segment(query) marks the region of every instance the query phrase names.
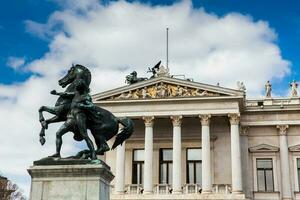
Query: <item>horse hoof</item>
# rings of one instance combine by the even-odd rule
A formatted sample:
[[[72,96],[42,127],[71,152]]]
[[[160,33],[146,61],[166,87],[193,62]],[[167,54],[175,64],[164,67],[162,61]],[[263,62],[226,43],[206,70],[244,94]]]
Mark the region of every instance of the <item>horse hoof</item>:
[[[40,140],[41,145],[44,145],[46,141],[44,137],[42,136],[41,135],[39,142]]]
[[[54,158],[61,158],[61,155],[57,153],[54,154],[50,156],[47,157]]]

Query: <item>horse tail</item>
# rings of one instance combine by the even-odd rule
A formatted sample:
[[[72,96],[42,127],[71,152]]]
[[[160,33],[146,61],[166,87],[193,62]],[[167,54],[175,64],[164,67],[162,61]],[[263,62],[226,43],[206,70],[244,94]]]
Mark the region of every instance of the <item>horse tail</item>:
[[[132,134],[134,130],[134,124],[132,120],[130,118],[126,117],[124,118],[117,118],[118,122],[118,123],[122,124],[123,128],[121,129],[120,133],[117,134],[116,138],[112,147],[112,149],[115,149],[118,145],[122,145],[125,140],[129,138]]]

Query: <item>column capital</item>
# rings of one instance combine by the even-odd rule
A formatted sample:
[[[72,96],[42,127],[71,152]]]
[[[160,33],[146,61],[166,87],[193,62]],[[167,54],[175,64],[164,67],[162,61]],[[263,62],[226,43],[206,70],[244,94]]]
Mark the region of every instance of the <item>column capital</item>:
[[[172,120],[173,126],[181,126],[182,120],[182,116],[180,115],[176,115],[174,116],[170,116],[170,117]]]
[[[231,125],[238,125],[240,121],[240,114],[238,113],[234,113],[232,114],[228,114],[229,120]]]
[[[144,116],[143,119],[146,127],[152,127],[154,122],[154,116]]]
[[[202,125],[209,125],[211,116],[210,114],[205,114],[203,115],[199,115],[200,120]]]
[[[240,134],[243,136],[248,136],[249,130],[250,127],[248,126],[241,126],[240,129]]]
[[[288,132],[289,125],[277,125],[276,127],[278,130],[279,135],[287,135],[287,130]]]

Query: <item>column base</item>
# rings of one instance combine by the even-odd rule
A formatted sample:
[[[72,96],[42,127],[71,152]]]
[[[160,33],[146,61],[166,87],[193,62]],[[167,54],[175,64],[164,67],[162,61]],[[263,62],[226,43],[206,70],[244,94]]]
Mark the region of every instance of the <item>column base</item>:
[[[145,195],[149,195],[153,194],[153,191],[144,191],[143,194]]]
[[[231,192],[234,194],[242,194],[244,192],[241,190],[235,190]]]
[[[212,190],[202,190],[201,194],[211,194],[212,192]]]
[[[115,191],[114,194],[118,195],[122,195],[126,193],[123,191]]]
[[[177,190],[175,191],[176,190],[172,191],[172,194],[182,194],[182,190]]]

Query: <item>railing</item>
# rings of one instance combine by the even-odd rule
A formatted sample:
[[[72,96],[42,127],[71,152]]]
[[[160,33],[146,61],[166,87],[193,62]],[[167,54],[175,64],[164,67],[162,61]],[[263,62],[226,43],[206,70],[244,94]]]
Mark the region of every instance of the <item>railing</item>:
[[[213,184],[212,191],[213,193],[220,194],[230,194],[232,190],[231,189],[231,185],[227,184]]]
[[[213,184],[212,187],[212,193],[215,194],[230,194],[231,192],[231,185],[227,184]],[[143,194],[143,186],[140,184],[128,184],[130,185],[126,185],[124,193],[130,195]],[[155,185],[153,190],[154,194],[158,194],[162,195],[167,194],[172,194],[172,189],[171,185],[167,184],[158,184],[156,185]],[[202,190],[201,186],[198,184],[187,184],[182,187],[184,195],[185,194],[201,194]],[[112,184],[111,188],[111,192],[114,193],[114,187]]]
[[[126,188],[125,193],[128,194],[142,194],[143,190],[143,188],[141,184],[130,184],[132,185],[127,185]]]
[[[191,194],[195,193],[193,194],[201,193],[201,186],[198,184],[186,184],[184,187],[183,193],[184,192],[186,194]]]
[[[168,184],[160,184],[156,185],[155,189],[155,193],[158,194],[170,194],[172,193],[172,189],[170,185]]]

